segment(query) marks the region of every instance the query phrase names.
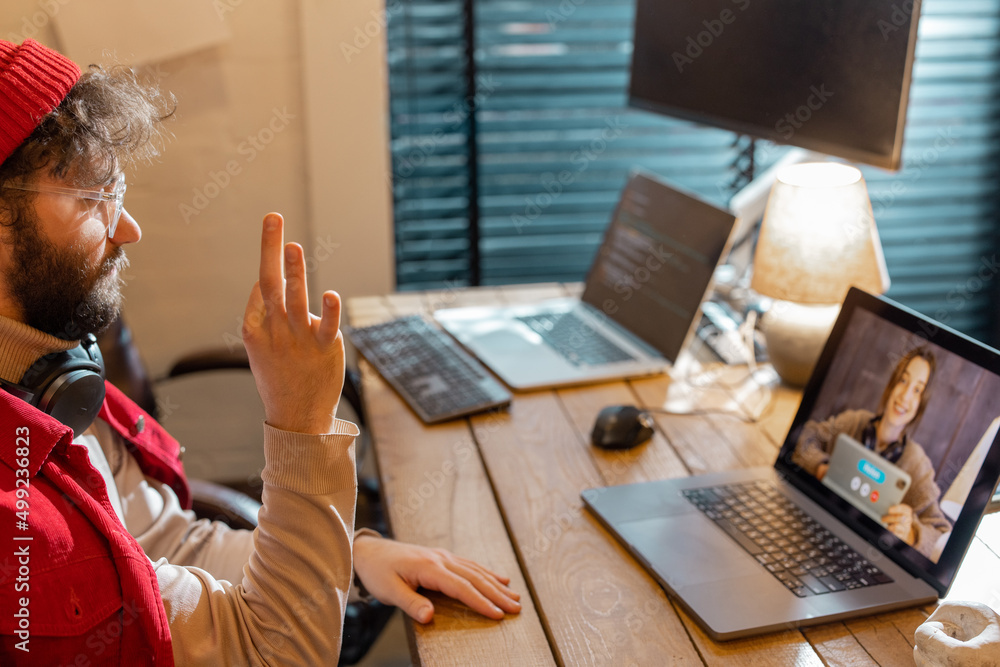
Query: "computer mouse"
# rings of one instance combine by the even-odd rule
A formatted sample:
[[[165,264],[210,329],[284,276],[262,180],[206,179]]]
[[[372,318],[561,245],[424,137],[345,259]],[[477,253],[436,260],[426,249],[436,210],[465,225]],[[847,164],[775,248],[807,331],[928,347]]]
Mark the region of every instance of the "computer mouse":
[[[651,414],[634,406],[620,405],[607,407],[601,410],[595,422],[591,436],[593,445],[601,448],[616,450],[632,448],[652,438],[654,421]]]

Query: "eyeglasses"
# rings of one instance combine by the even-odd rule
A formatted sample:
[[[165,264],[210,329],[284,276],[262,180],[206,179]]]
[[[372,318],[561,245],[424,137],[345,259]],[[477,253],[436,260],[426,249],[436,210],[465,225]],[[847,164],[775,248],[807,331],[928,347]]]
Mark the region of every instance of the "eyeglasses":
[[[11,184],[7,184],[6,188],[40,193],[61,195],[105,203],[108,206],[106,220],[109,239],[113,238],[122,212],[126,187],[124,174],[120,174],[110,190],[87,190],[61,187],[57,186],[34,186]]]

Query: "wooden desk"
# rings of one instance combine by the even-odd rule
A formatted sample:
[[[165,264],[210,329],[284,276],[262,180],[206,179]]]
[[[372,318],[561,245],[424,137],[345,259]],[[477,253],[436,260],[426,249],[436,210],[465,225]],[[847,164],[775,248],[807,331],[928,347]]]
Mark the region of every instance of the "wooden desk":
[[[913,632],[933,608],[914,609],[724,643],[713,642],[582,507],[579,493],[587,488],[772,464],[798,406],[800,393],[780,386],[773,392],[773,404],[759,423],[750,425],[730,416],[657,416],[658,431],[651,442],[627,453],[598,451],[589,444],[589,432],[598,410],[609,404],[661,405],[670,382],[664,377],[516,395],[509,411],[427,427],[371,368],[361,361],[363,387],[389,521],[396,539],[449,549],[512,577],[511,586],[522,593],[523,613],[494,623],[441,596],[432,596],[438,611],[429,625],[407,624],[415,663],[431,665],[734,665],[906,665],[912,662]],[[574,290],[559,284],[417,293],[350,299],[348,305],[349,322],[356,327],[449,306],[515,302],[568,294]],[[953,599],[975,599],[1000,609],[1000,523],[996,514],[986,518],[953,590]]]

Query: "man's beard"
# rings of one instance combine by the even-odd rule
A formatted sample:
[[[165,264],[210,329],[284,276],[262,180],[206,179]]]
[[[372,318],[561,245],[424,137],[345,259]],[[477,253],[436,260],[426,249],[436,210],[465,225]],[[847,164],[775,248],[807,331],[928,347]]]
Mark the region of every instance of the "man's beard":
[[[71,340],[80,339],[88,333],[98,334],[105,329],[117,318],[121,304],[122,271],[128,264],[123,247],[119,246],[97,267],[92,267],[83,249],[73,248],[62,250],[40,235],[36,220],[26,220],[24,225],[7,231],[12,241],[12,264],[6,276],[9,293],[21,307],[25,323],[37,329],[63,339]]]

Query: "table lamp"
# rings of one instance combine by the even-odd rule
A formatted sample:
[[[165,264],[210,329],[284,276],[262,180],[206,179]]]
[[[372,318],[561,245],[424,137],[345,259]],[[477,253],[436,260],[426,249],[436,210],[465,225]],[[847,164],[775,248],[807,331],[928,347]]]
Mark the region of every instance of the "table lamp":
[[[751,289],[775,301],[760,320],[769,356],[779,376],[789,384],[802,386],[808,381],[849,288],[853,285],[879,295],[889,287],[889,279],[864,179],[856,167],[830,162],[791,165],[779,171],[768,201],[755,254]]]

